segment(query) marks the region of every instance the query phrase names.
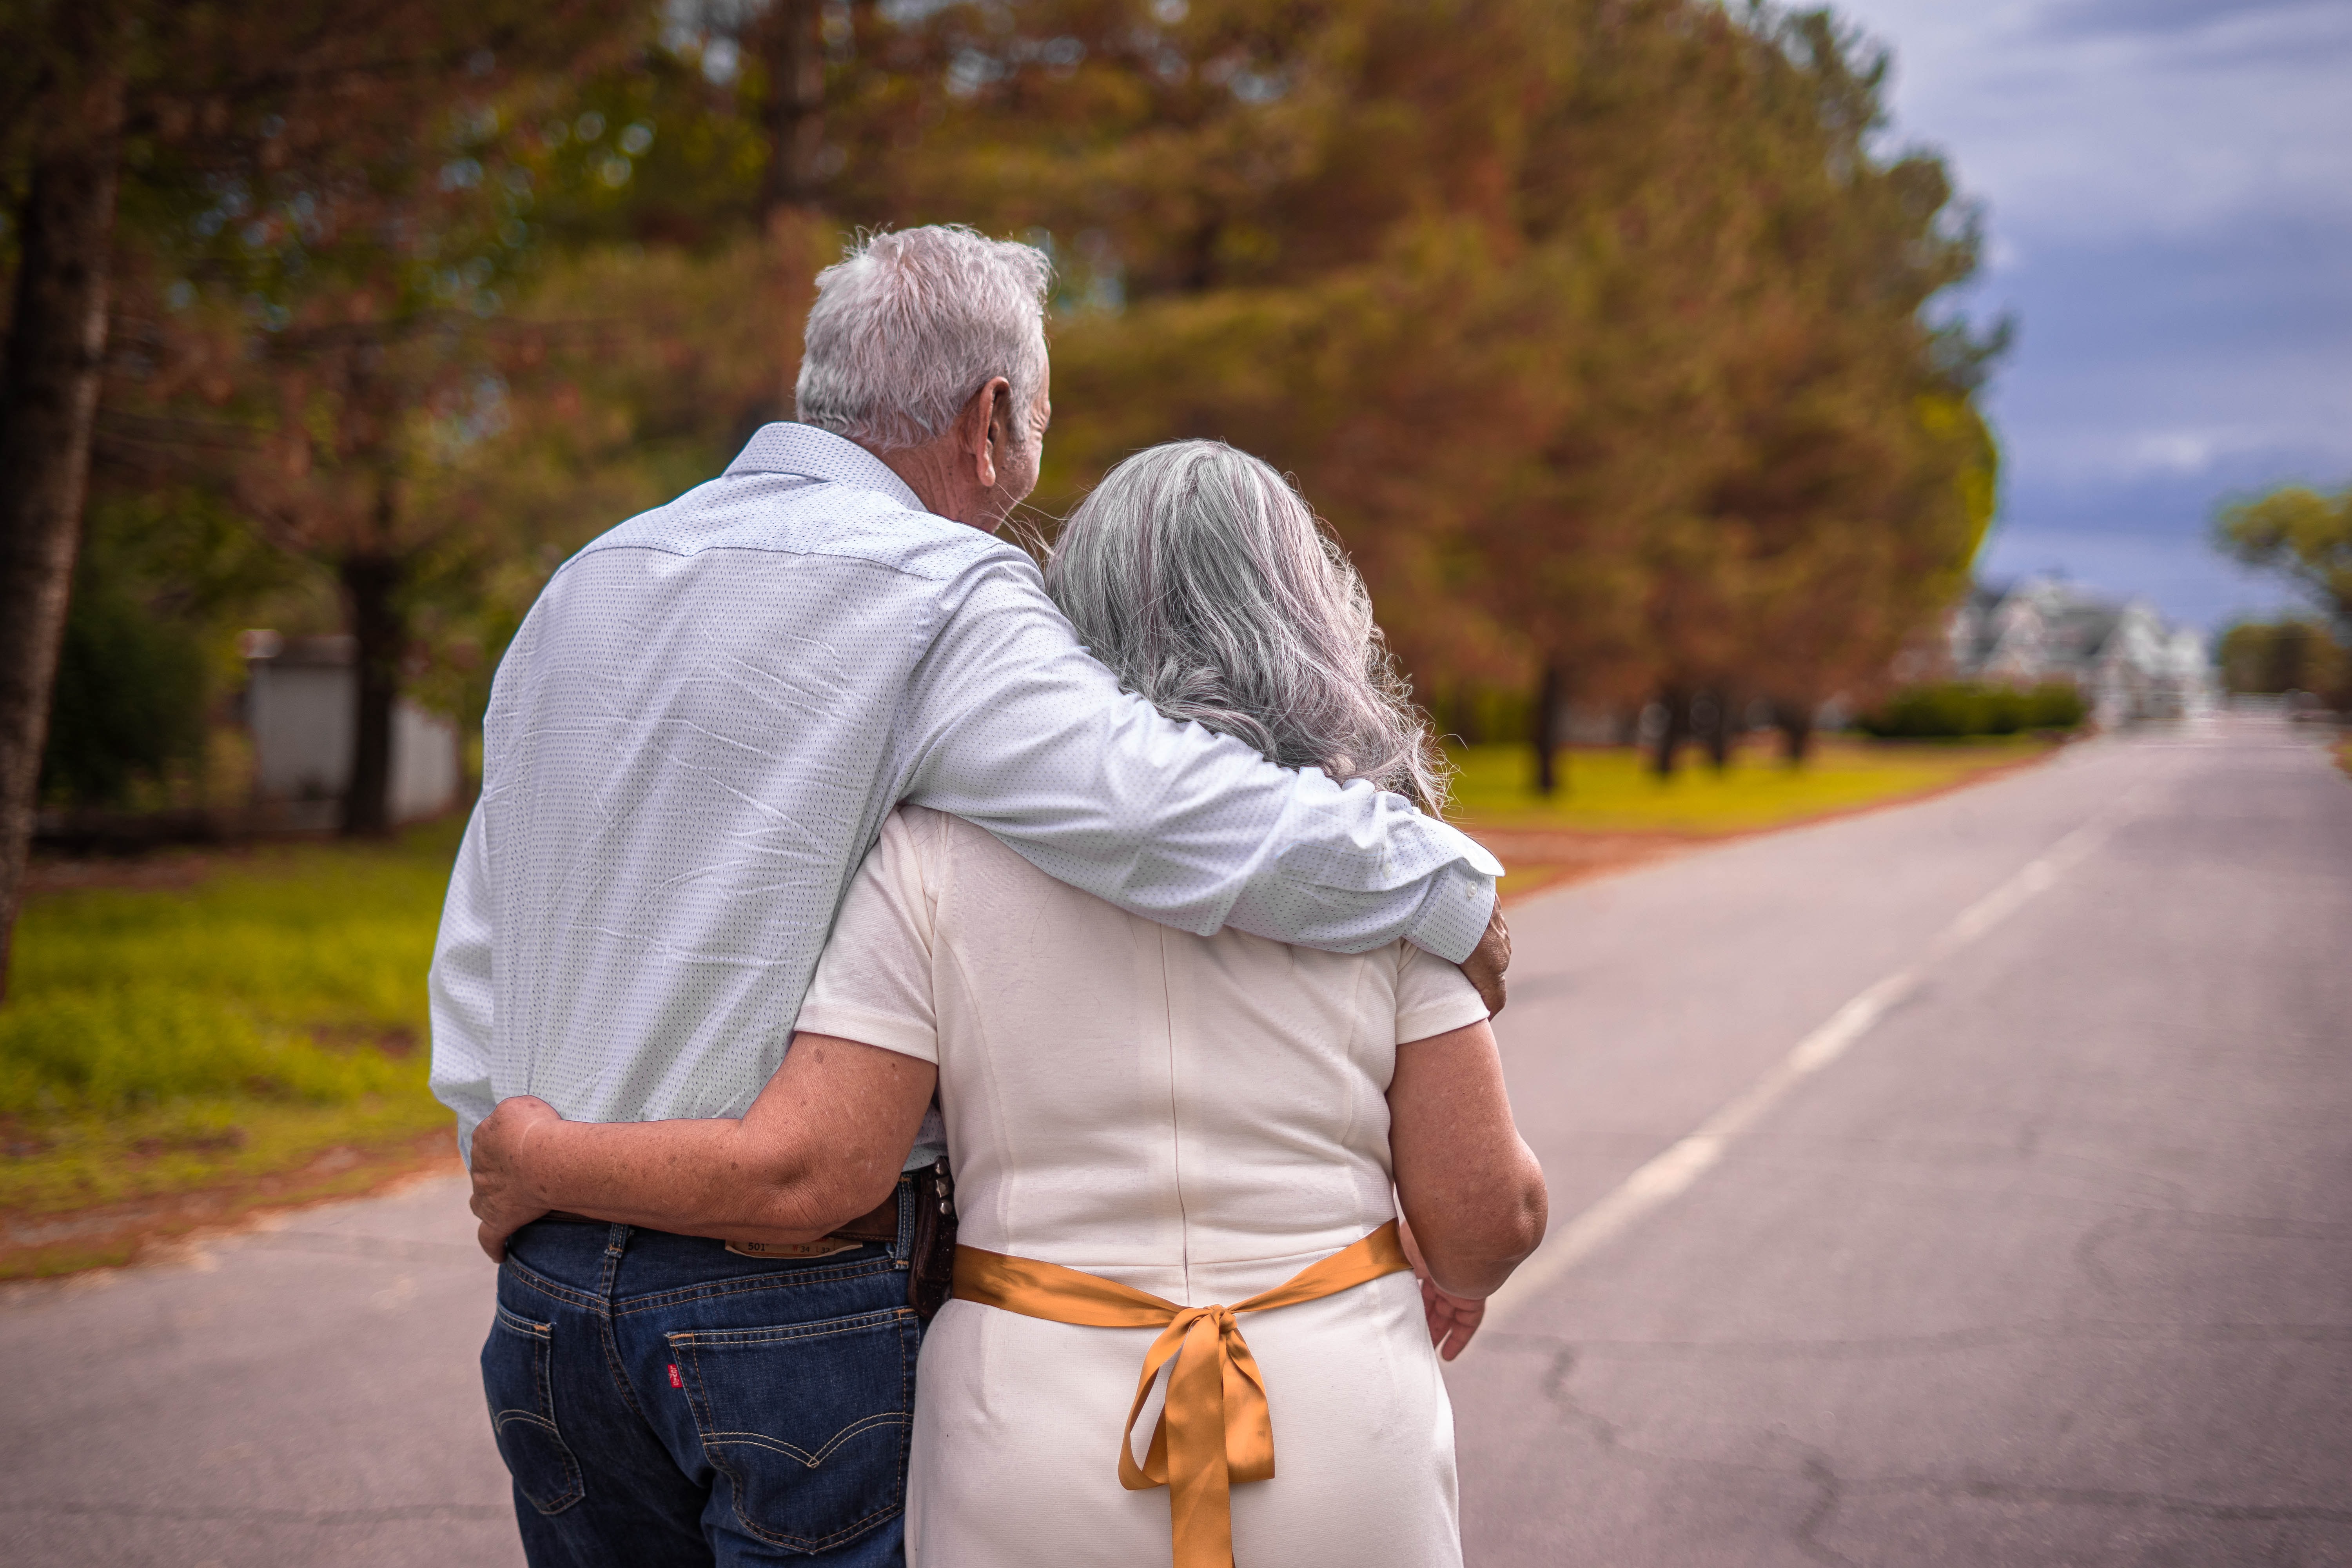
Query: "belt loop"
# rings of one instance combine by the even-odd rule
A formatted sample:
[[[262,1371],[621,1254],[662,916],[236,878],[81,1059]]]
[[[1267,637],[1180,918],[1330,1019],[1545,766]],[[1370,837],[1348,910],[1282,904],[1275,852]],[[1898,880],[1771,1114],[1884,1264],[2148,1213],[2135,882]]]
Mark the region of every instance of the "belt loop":
[[[625,1249],[630,1228],[626,1224],[614,1223],[609,1226],[606,1244],[604,1254],[600,1293],[609,1301],[614,1292],[618,1267]]]
[[[891,1255],[897,1267],[902,1270],[910,1267],[919,1196],[914,1173],[902,1173],[898,1185],[898,1237],[891,1249]]]

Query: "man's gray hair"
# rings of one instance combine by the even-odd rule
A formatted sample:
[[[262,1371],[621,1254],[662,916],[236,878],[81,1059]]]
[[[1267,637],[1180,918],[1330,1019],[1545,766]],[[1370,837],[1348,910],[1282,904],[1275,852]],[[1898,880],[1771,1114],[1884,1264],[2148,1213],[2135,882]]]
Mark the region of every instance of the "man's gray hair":
[[[1015,418],[1029,418],[1047,370],[1042,311],[1052,267],[1044,253],[1027,245],[990,239],[961,226],[933,226],[876,234],[849,247],[842,261],[818,273],[818,297],[807,321],[796,390],[797,419],[884,452],[919,446],[946,432],[975,393],[994,376],[1009,380]]]
[[[1444,806],[1448,770],[1386,647],[1363,582],[1300,496],[1268,464],[1215,440],[1186,440],[1150,448],[1117,465],[1070,516],[1047,563],[1047,587],[1096,657],[1165,715],[1239,738],[1284,766],[1316,766],[1340,782],[1361,777],[1406,796],[1433,815]]]

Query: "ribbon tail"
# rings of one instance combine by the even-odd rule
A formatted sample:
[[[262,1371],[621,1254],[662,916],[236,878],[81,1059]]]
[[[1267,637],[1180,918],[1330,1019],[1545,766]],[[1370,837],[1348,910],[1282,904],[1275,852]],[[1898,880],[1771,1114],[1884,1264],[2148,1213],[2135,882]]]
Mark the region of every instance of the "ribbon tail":
[[[1263,1375],[1237,1326],[1225,1334],[1222,1372],[1226,1456],[1231,1484],[1272,1480],[1276,1473],[1274,1440]]]
[[[1154,1426],[1144,1463],[1139,1468],[1133,1457],[1133,1428],[1163,1367],[1171,1359],[1180,1357],[1191,1320],[1180,1317],[1164,1330],[1148,1352],[1120,1442],[1118,1472],[1123,1489],[1142,1491],[1169,1484],[1167,1400]],[[1170,1395],[1172,1399],[1174,1373],[1171,1369]]]
[[[1215,1319],[1205,1313],[1188,1326],[1184,1344],[1172,1373],[1162,1416],[1169,1427],[1168,1458],[1173,1568],[1233,1568],[1229,1484],[1226,1462],[1223,1333]]]

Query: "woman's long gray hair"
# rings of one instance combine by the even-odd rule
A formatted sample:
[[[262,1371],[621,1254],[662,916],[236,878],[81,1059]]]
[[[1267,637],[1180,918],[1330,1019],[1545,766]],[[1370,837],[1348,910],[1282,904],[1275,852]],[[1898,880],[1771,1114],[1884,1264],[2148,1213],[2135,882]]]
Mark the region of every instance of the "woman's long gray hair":
[[[1069,518],[1046,566],[1047,587],[1097,658],[1165,715],[1239,738],[1283,766],[1317,766],[1339,782],[1360,778],[1406,796],[1433,815],[1443,809],[1448,771],[1373,619],[1370,596],[1360,578],[1297,492],[1266,463],[1215,440],[1183,440],[1150,448],[1116,466]]]

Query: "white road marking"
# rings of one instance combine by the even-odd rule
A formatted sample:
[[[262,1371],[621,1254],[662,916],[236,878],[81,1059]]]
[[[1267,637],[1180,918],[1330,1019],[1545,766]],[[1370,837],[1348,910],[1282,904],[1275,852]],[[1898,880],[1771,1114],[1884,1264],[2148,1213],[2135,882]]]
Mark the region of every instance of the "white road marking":
[[[2131,787],[2107,809],[2071,831],[2047,851],[1956,917],[1914,962],[1879,980],[1848,1002],[1745,1090],[1712,1114],[1698,1128],[1632,1173],[1619,1186],[1549,1234],[1538,1248],[1488,1300],[1485,1327],[1497,1325],[1580,1261],[1682,1193],[1721,1159],[1729,1143],[1808,1077],[1831,1065],[1915,990],[1928,969],[1980,938],[2048,889],[2095,848],[2146,795],[2146,782]]]

